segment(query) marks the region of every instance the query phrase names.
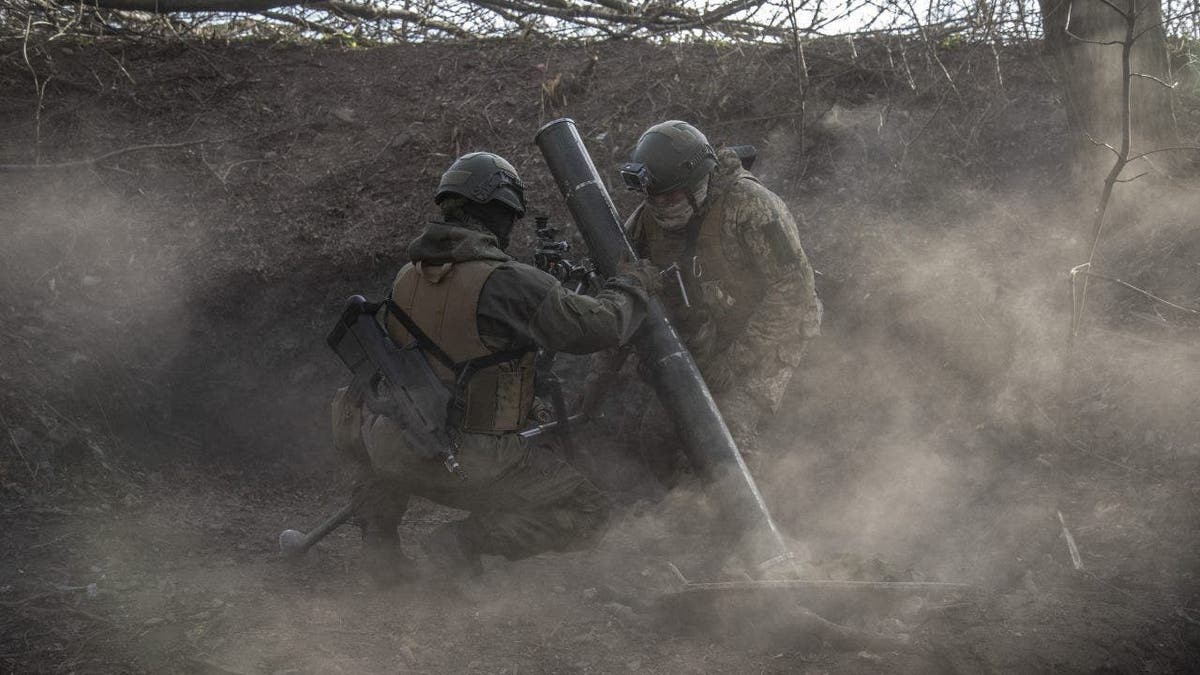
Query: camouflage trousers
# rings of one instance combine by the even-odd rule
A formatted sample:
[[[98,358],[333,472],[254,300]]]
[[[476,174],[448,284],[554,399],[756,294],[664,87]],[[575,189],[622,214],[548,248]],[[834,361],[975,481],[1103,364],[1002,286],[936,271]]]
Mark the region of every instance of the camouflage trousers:
[[[766,355],[753,366],[737,373],[733,381],[727,387],[711,392],[722,416],[750,469],[756,471],[762,459],[758,440],[760,427],[768,422],[778,410],[802,353],[802,349],[789,353],[787,361],[773,354]],[[687,469],[687,461],[671,420],[655,396],[650,404],[644,406],[638,426],[638,439],[641,455],[650,470],[660,482],[669,487],[675,484]]]
[[[593,545],[603,533],[610,509],[605,495],[547,445],[527,443],[516,434],[464,434],[457,455],[467,480],[449,472],[441,461],[423,458],[408,448],[398,428],[389,418],[368,413],[361,417],[361,437],[370,462],[369,478],[359,485],[360,519],[399,525],[411,496],[419,496],[470,514],[458,527],[473,552],[519,559],[549,551],[579,550]]]

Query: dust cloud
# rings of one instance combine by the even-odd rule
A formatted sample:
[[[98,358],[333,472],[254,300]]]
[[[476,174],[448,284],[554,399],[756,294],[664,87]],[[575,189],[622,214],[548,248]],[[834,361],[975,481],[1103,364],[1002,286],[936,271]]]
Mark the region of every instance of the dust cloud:
[[[104,648],[146,670],[221,672],[732,672],[809,667],[806,654],[824,653],[782,616],[783,635],[757,644],[732,629],[771,603],[755,597],[715,609],[717,633],[676,631],[694,611],[660,613],[656,600],[677,585],[667,560],[693,575],[717,572],[704,559],[721,558],[705,522],[715,507],[694,490],[630,492],[597,550],[512,562],[491,559],[482,580],[443,584],[438,570],[403,588],[381,590],[362,582],[356,531],[343,527],[294,567],[277,560],[274,537],[285,527],[308,529],[345,499],[351,479],[327,459],[324,399],[345,377],[321,343],[328,323],[348,293],[378,290],[398,266],[409,217],[461,131],[434,119],[390,150],[363,125],[333,122],[319,109],[290,136],[227,150],[224,168],[253,157],[262,172],[241,191],[204,173],[214,156],[188,156],[143,193],[117,169],[9,179],[0,185],[5,331],[6,417],[27,410],[134,462],[115,493],[97,488],[71,503],[71,518],[28,531],[26,544],[44,544],[34,563],[56,582],[91,585],[125,631]],[[1046,635],[1081,645],[1161,635],[1143,610],[1098,605],[1092,583],[1117,600],[1132,595],[1175,608],[1194,597],[1195,497],[1185,475],[1200,456],[1200,372],[1193,319],[1115,284],[1096,281],[1064,381],[1071,302],[1066,273],[1086,257],[1094,193],[1060,177],[1054,148],[1020,147],[1024,112],[996,105],[969,124],[949,119],[936,100],[920,98],[898,104],[809,101],[819,119],[803,132],[771,117],[727,132],[759,145],[758,175],[804,218],[802,234],[826,308],[824,335],[811,345],[777,417],[760,431],[764,462],[755,470],[768,502],[811,579],[965,582],[995,595],[987,616],[939,619],[854,598],[827,608],[832,619],[887,635],[914,632],[949,646],[951,670],[978,671],[980,650],[992,667],[1017,672],[1058,667],[1084,672],[1105,666],[1104,656],[1076,654]],[[1097,268],[1182,305],[1198,305],[1196,200],[1179,189],[1121,185]],[[820,656],[831,669],[930,672],[928,661],[896,662],[854,649],[845,657]],[[452,513],[418,502],[402,530],[408,553],[422,560],[416,541]],[[637,454],[635,437],[600,436],[583,428],[579,444],[602,453]],[[494,150],[532,158],[525,132],[490,139]],[[1089,578],[1073,574],[1061,522],[1074,531]],[[346,76],[360,62],[328,58],[340,87],[371,78]],[[547,195],[554,194],[543,167],[534,158],[519,167]],[[33,464],[60,465],[51,438]],[[420,172],[402,174],[409,154],[426,158]],[[995,154],[972,158],[982,137]]]
[[[1120,525],[1087,506],[1113,501],[1106,477],[1084,478],[1087,466],[1140,480],[1167,470],[1180,456],[1195,458],[1200,436],[1192,413],[1200,402],[1194,316],[1150,301],[1125,287],[1093,281],[1084,321],[1067,359],[1071,306],[1068,271],[1086,258],[1099,177],[1091,191],[1012,192],[967,185],[943,173],[924,174],[919,166],[900,167],[905,183],[926,183],[920,202],[882,211],[862,197],[869,189],[886,195],[889,185],[845,183],[813,200],[793,200],[794,208],[809,218],[807,235],[836,256],[809,251],[822,276],[827,321],[825,335],[806,357],[771,441],[779,463],[763,482],[779,518],[821,558],[874,557],[899,578],[961,580],[995,588],[1017,581],[1045,555],[1061,561],[1067,554],[1055,515],[1061,509],[1110,535],[1133,520],[1154,521],[1162,502],[1123,503]],[[1120,188],[1096,269],[1153,289],[1183,305],[1196,306],[1194,195],[1134,184]],[[879,107],[839,112],[822,129],[837,137],[849,158],[831,164],[902,156],[887,145],[886,113]],[[893,137],[912,136],[924,119],[893,119]],[[1129,315],[1159,323],[1158,330],[1129,325]],[[824,227],[839,233],[832,243],[820,239]],[[787,148],[786,134],[772,138]]]
[[[167,228],[186,232],[197,223],[164,222],[165,212],[135,201],[96,175],[83,171],[64,174],[7,177],[0,188],[0,202],[7,204],[0,219],[0,277],[6,295],[2,310],[9,348],[3,360],[9,381],[7,409],[22,420],[40,420],[27,429],[34,450],[28,462],[49,471],[64,469],[56,455],[64,443],[71,448],[83,443],[98,453],[138,454],[148,426],[170,417],[170,409],[161,395],[175,359],[187,343],[194,315],[186,308],[191,286],[182,271],[182,247],[156,236]]]

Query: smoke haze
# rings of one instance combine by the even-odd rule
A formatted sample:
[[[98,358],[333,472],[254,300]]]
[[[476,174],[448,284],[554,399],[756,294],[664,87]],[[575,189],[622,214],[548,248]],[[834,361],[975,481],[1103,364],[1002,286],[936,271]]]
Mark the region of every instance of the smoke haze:
[[[100,100],[53,89],[43,154],[68,160],[150,140],[213,140],[187,149],[152,151],[73,171],[0,175],[0,279],[4,292],[3,414],[18,443],[3,461],[6,497],[71,515],[22,515],[0,581],[20,601],[52,588],[96,586],[96,597],[70,606],[107,616],[122,628],[95,653],[139,669],[211,672],[732,672],[815,669],[842,672],[1119,671],[1152,661],[1166,671],[1195,654],[1196,632],[1146,617],[1194,607],[1200,357],[1196,318],[1110,282],[1094,281],[1064,382],[1071,308],[1067,272],[1086,258],[1098,181],[1079,182],[1064,159],[1065,116],[1036,58],[1011,54],[1005,91],[964,74],[954,98],[931,63],[913,93],[883,77],[815,71],[806,127],[797,124],[786,55],[748,49],[735,60],[710,47],[502,45],[477,69],[474,46],[430,45],[341,52],[231,48],[218,56],[226,77],[179,79],[201,67],[187,57],[131,52],[125,64],[136,84]],[[541,209],[565,223],[556,192],[529,139],[538,119],[574,115],[609,180],[642,129],[661,118],[694,119],[715,140],[758,145],[756,173],[803,218],[802,236],[826,307],[824,334],[809,350],[777,418],[762,434],[767,459],[758,476],[776,518],[796,544],[809,578],[966,582],[990,593],[988,601],[879,608],[857,597],[821,605],[834,619],[885,634],[913,634],[940,649],[936,659],[871,650],[826,650],[787,615],[758,642],[732,630],[778,608],[756,596],[661,615],[654,600],[675,582],[665,560],[693,573],[711,553],[704,497],[682,489],[655,503],[628,498],[598,551],[490,564],[483,579],[460,586],[434,582],[381,591],[361,582],[354,528],[338,531],[296,568],[274,559],[275,535],[286,527],[310,528],[345,499],[351,476],[329,456],[325,403],[344,376],[322,341],[347,294],[379,295],[423,220],[437,173],[461,151],[489,148],[514,160]],[[1151,182],[1120,186],[1096,269],[1182,305],[1200,305],[1198,201],[1187,188]],[[564,110],[546,109],[537,79],[585,62],[599,53],[593,87]],[[2,161],[25,161],[29,119],[5,109]],[[421,501],[402,530],[410,554],[420,536],[453,514]],[[110,61],[60,53],[48,68],[75,82]],[[1064,521],[1078,544],[1087,575],[1075,573],[1062,532]],[[603,459],[629,438],[581,437]],[[963,73],[993,72],[974,52],[961,54]],[[679,625],[714,615],[716,631],[681,632]],[[623,214],[634,205],[624,192],[613,194]],[[714,82],[740,94],[730,104]],[[645,65],[631,74],[629,49]]]

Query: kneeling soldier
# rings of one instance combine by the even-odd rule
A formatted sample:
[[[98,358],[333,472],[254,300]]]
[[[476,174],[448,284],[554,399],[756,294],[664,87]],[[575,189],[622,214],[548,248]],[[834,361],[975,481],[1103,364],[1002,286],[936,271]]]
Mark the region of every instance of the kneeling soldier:
[[[753,453],[759,424],[776,413],[809,339],[819,334],[822,308],[815,291],[814,275],[800,241],[797,225],[784,202],[746,169],[734,148],[714,149],[699,129],[680,120],[655,124],[642,135],[621,173],[627,187],[641,193],[645,199],[629,218],[625,229],[638,255],[661,268],[674,271],[677,280],[666,285],[662,296],[668,314],[698,365],[743,455]],[[669,486],[679,478],[683,458],[669,422],[658,405],[644,408],[640,443],[643,455],[658,478]],[[625,349],[596,358],[581,398],[584,409],[590,407],[615,378],[625,358]]]
[[[543,552],[579,549],[595,541],[604,529],[609,510],[604,495],[573,467],[549,449],[526,444],[517,432],[529,425],[535,385],[534,356],[538,349],[584,354],[622,345],[644,318],[648,289],[658,283],[658,275],[645,263],[627,265],[593,297],[570,293],[553,277],[506,254],[510,233],[525,211],[524,187],[513,165],[495,154],[479,152],[459,157],[443,175],[434,197],[444,217],[428,224],[408,248],[409,263],[400,270],[390,290],[390,300],[455,362],[487,358],[465,382],[432,357],[428,362],[461,402],[448,422],[458,442],[456,453],[466,480],[408,446],[393,418],[370,412],[352,389],[340,389],[333,403],[334,435],[340,450],[364,459],[368,477],[356,486],[357,519],[362,528],[367,568],[385,583],[404,575],[410,563],[401,552],[397,529],[412,494],[470,513],[468,517],[439,527],[424,543],[430,558],[449,572],[479,573],[481,555],[499,555],[515,560]],[[398,345],[413,338],[398,318],[388,314],[384,328]]]

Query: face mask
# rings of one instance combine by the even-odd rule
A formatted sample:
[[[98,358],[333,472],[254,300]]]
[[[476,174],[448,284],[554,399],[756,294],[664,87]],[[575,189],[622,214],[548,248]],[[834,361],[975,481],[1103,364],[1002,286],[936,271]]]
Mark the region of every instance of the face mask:
[[[674,204],[667,206],[658,206],[648,203],[647,209],[651,217],[665,230],[672,231],[683,228],[690,220],[694,210],[686,199],[680,199]]]
[[[670,201],[664,200],[647,199],[646,206],[650,215],[664,230],[675,231],[684,228],[694,215],[693,202],[697,207],[702,205],[707,195],[707,179],[692,194],[691,201],[685,195]]]

